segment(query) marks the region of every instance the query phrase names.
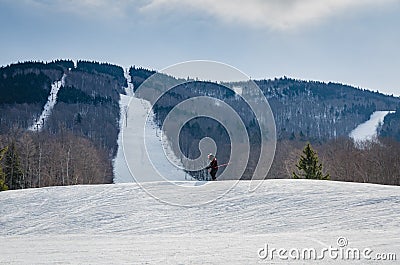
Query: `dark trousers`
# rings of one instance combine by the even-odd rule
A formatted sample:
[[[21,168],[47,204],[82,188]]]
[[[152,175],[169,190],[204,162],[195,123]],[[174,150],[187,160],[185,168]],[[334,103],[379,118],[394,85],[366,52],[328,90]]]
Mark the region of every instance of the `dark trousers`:
[[[210,172],[210,174],[212,178],[212,180],[216,180],[216,176],[217,170],[212,169]]]

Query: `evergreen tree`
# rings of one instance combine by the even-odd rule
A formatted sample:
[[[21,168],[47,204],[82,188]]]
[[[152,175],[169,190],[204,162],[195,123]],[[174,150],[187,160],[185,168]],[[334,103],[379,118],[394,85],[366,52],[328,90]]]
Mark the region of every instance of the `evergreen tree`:
[[[5,152],[4,171],[5,175],[6,183],[9,189],[19,189],[23,188],[23,172],[20,163],[20,159],[17,153],[16,146],[15,148],[15,143],[11,143],[11,145],[7,148],[9,149]]]
[[[322,165],[319,161],[317,153],[313,150],[309,142],[305,147],[301,156],[297,164],[296,165],[297,169],[300,171],[300,175],[293,171],[293,178],[296,179],[302,178],[309,179],[314,179],[327,180],[331,179],[329,174],[324,175],[322,171]]]
[[[1,191],[9,190],[8,189],[8,188],[5,182],[6,182],[6,177],[2,167],[0,163],[0,192]],[[0,162],[3,158],[4,157],[4,153],[6,152],[8,148],[6,147],[2,149],[0,149]]]

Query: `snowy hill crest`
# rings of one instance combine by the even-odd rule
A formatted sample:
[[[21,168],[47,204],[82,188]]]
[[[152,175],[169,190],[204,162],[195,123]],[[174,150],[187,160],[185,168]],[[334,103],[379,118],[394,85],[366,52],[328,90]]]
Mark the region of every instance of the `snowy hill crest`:
[[[0,233],[2,254],[0,261],[13,264],[28,263],[52,264],[57,263],[95,263],[99,264],[120,263],[136,263],[169,264],[186,263],[251,264],[268,261],[259,259],[257,251],[268,243],[270,247],[293,248],[336,246],[337,237],[346,237],[350,247],[369,248],[376,253],[397,253],[400,245],[399,231],[400,193],[399,187],[322,181],[268,180],[263,182],[260,188],[253,193],[248,193],[248,183],[243,181],[222,198],[210,204],[197,207],[178,207],[164,204],[147,195],[137,184],[57,187],[5,192],[0,193],[1,228]],[[147,189],[177,197],[185,197],[185,194],[173,192],[174,187],[164,182],[145,183]],[[214,193],[233,185],[228,180],[207,185],[202,196],[212,197]],[[339,264],[349,262],[325,258],[322,263]],[[352,264],[365,264],[366,260],[354,260]],[[277,264],[286,264],[287,260],[275,259]]]

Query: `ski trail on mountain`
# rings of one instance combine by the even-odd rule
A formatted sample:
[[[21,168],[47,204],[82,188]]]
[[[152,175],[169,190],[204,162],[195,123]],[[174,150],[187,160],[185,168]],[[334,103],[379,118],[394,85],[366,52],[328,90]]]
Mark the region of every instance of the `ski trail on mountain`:
[[[114,161],[114,183],[144,182],[166,180],[160,176],[165,176],[167,180],[176,181],[193,179],[188,174],[176,167],[167,159],[166,155],[175,164],[181,166],[180,160],[176,157],[171,149],[165,136],[153,121],[154,114],[151,110],[151,106],[149,102],[145,100],[134,97],[134,89],[128,69],[126,69],[124,74],[128,85],[125,90],[126,95],[120,95],[120,132],[118,138],[118,148],[117,155]],[[146,123],[146,119],[149,114],[150,122]],[[148,158],[151,153],[151,159]],[[163,149],[163,144],[166,149]]]
[[[351,132],[349,136],[356,142],[360,142],[374,140],[377,136],[377,130],[380,125],[384,123],[384,119],[388,114],[396,112],[394,111],[376,111],[371,115],[369,120],[363,123],[358,126]]]
[[[132,97],[134,96],[134,85],[133,85],[131,76],[129,72],[129,68],[125,68],[124,75],[125,78],[127,82],[127,87],[125,87],[125,92],[127,96]]]
[[[51,114],[51,112],[57,102],[57,97],[59,90],[61,86],[65,86],[65,82],[66,74],[64,73],[60,81],[56,81],[51,85],[51,89],[49,97],[48,95],[48,100],[45,105],[41,115],[40,116],[34,123],[33,125],[28,128],[28,130],[33,131],[41,131]]]

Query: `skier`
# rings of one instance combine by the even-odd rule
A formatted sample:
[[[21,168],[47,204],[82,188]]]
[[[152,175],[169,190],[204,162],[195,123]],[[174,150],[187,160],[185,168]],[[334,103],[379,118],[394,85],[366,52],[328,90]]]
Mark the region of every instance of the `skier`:
[[[218,163],[216,158],[211,152],[208,156],[208,158],[210,161],[210,165],[205,168],[208,169],[213,181],[217,180],[216,179],[216,174],[218,170]]]

